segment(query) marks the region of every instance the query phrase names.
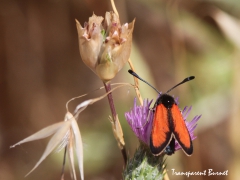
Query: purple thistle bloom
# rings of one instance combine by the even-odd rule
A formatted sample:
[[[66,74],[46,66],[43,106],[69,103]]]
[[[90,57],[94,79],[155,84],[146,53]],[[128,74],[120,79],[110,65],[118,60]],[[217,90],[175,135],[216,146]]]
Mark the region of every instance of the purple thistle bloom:
[[[153,112],[154,111],[150,110],[150,106],[153,100],[150,101],[145,99],[143,101],[143,106],[138,106],[136,102],[136,97],[134,100],[134,106],[130,112],[126,112],[125,115],[126,118],[130,126],[135,134],[138,138],[139,139],[144,142],[144,143],[149,145],[150,135],[152,127],[153,113]]]
[[[143,106],[139,105],[139,107],[136,102],[136,97],[134,100],[134,105],[132,109],[128,112],[125,113],[125,117],[128,123],[139,140],[140,140],[149,146],[150,142],[150,138],[153,120],[153,111],[150,107],[151,104],[153,100],[149,101],[148,99],[143,101]],[[193,133],[197,125],[197,121],[200,119],[201,115],[197,116],[194,117],[190,122],[186,120],[190,112],[192,107],[190,106],[188,109],[187,105],[181,112],[190,135],[192,141],[193,140],[197,137]],[[175,151],[181,149],[181,147],[177,141],[175,141]],[[175,101],[178,105],[178,98],[175,98]]]

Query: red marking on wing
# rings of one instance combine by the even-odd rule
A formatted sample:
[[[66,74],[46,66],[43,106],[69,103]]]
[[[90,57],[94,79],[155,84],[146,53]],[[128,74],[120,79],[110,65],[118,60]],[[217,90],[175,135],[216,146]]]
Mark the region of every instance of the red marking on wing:
[[[159,104],[156,108],[153,124],[152,129],[151,137],[153,146],[156,148],[162,146],[162,145],[167,146],[168,143],[171,137],[168,120],[167,109],[165,108],[163,104]],[[162,149],[166,148],[164,147],[160,148]]]
[[[182,115],[177,105],[175,104],[174,104],[171,109],[173,121],[173,131],[175,138],[179,143],[183,149],[186,154],[191,155],[193,151],[193,149],[191,139],[187,128]]]

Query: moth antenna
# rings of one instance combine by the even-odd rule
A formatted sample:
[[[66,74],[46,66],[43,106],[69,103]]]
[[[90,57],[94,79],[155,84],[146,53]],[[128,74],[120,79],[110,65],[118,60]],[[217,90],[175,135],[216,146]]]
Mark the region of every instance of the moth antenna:
[[[170,92],[172,90],[178,86],[191,80],[195,79],[195,76],[190,76],[186,78],[182,81],[167,91],[166,94]]]
[[[156,88],[146,81],[140,77],[140,76],[130,69],[129,68],[128,72],[135,77],[144,82],[154,89],[154,90],[160,94],[160,93]]]
[[[160,94],[161,94],[156,88],[146,81],[140,77],[140,76],[130,69],[129,68],[128,72],[135,77],[147,84],[151,87],[157,92]],[[173,89],[182,84],[192,80],[195,79],[195,76],[190,76],[186,78],[182,81],[168,90],[166,93],[166,94],[173,90]]]

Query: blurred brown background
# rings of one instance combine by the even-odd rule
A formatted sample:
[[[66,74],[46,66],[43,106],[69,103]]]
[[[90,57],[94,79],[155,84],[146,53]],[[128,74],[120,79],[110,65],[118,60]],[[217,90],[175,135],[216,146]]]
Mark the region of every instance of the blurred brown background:
[[[175,180],[193,179],[198,180],[236,180],[240,175],[240,146],[239,141],[240,93],[240,52],[240,3],[236,0],[221,1],[163,0],[122,0],[116,2],[122,23],[129,22],[136,18],[134,33],[134,42],[131,58],[139,74],[156,86],[159,90],[164,92],[185,77],[191,75],[195,75],[197,79],[174,90],[171,94],[180,97],[180,107],[187,105],[194,105],[189,120],[195,115],[202,114],[195,133],[198,137],[194,142],[194,154],[188,158],[182,151],[178,151],[174,156],[167,158],[170,179]],[[28,177],[24,178],[39,159],[45,148],[48,139],[30,142],[9,150],[9,146],[19,141],[44,127],[63,120],[66,111],[65,106],[66,101],[73,97],[96,89],[102,85],[101,81],[83,64],[79,55],[77,33],[75,25],[75,17],[82,25],[93,14],[104,16],[106,11],[112,10],[108,0],[0,0],[0,154],[0,180],[6,180],[39,179],[52,180],[60,179],[63,153],[53,153],[32,173]],[[84,171],[86,180],[113,180],[122,178],[123,160],[112,133],[111,126],[107,118],[110,113],[106,98],[87,108],[81,115],[78,121],[83,139],[84,145]],[[123,128],[128,153],[131,157],[139,144],[126,122],[123,113],[131,109],[135,92],[129,88],[123,88],[113,93],[115,103]],[[184,176],[172,176],[171,168],[177,171],[202,171],[211,169],[215,172],[220,172],[228,170],[228,176],[192,176],[188,178]],[[132,82],[132,78],[127,72],[128,64],[112,82]],[[156,98],[157,94],[144,84],[140,83],[141,92],[145,98]],[[79,103],[86,99],[96,97],[105,92],[101,90],[90,94],[85,98],[77,100],[70,105],[72,110]],[[68,170],[65,179],[71,179]]]

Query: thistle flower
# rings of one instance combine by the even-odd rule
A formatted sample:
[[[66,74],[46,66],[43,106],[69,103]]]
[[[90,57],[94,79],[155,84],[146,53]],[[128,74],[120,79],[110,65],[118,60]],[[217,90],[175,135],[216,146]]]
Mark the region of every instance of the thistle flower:
[[[104,23],[102,25],[103,17],[97,16],[94,14],[89,18],[89,22],[84,24],[84,28],[76,19],[76,24],[78,33],[79,45],[80,54],[83,61],[92,71],[98,75],[100,79],[106,82],[114,78],[117,73],[121,70],[123,66],[128,60],[130,56],[132,39],[132,34],[135,20],[129,24],[127,23],[121,26],[119,18],[114,12],[106,12],[105,19]]]
[[[123,173],[123,179],[127,180],[134,179],[154,179],[163,180],[165,172],[164,159],[164,155],[168,153],[165,149],[165,153],[161,154],[158,156],[154,156],[151,152],[149,147],[150,143],[150,136],[152,127],[153,119],[153,112],[150,108],[152,101],[144,100],[142,106],[138,106],[136,102],[136,98],[135,98],[133,107],[130,111],[125,113],[125,118],[126,116],[127,121],[135,134],[140,140],[140,146],[136,151],[133,158],[129,159],[126,167]],[[192,121],[188,122],[186,119],[188,115],[191,110],[191,107],[185,107],[181,113],[182,113],[184,119],[191,138],[192,140],[196,138],[193,133],[193,132],[196,127],[197,122],[201,116],[195,116]],[[181,147],[176,140],[175,143],[175,151],[181,149]],[[178,105],[178,100],[176,97],[175,101]]]
[[[150,136],[152,125],[153,113],[154,112],[150,110],[150,106],[153,100],[149,101],[148,99],[143,101],[143,106],[138,106],[135,97],[134,102],[134,106],[131,111],[125,113],[125,117],[128,123],[137,137],[138,137],[138,139],[145,143],[149,145]]]
[[[149,143],[152,126],[153,118],[153,112],[150,108],[152,101],[144,100],[143,106],[138,106],[136,103],[136,97],[134,100],[134,105],[131,111],[125,113],[125,116],[128,123],[137,137],[144,143],[149,146]],[[191,107],[185,107],[182,112],[183,117],[184,119],[191,138],[193,141],[196,137],[193,133],[197,125],[197,121],[199,120],[201,116],[195,116],[190,122],[186,121],[187,118],[191,110]],[[175,151],[181,149],[181,147],[177,141],[175,141]],[[174,100],[178,103],[178,98]]]

